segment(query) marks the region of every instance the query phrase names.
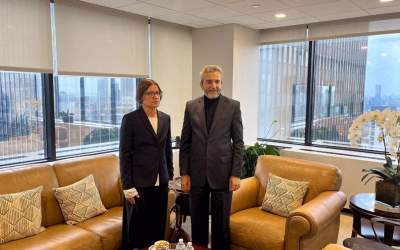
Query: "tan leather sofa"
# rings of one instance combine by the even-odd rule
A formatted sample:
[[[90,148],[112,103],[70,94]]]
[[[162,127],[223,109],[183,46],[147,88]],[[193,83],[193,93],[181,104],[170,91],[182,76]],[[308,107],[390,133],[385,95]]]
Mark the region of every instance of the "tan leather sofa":
[[[34,236],[10,242],[4,244],[0,244],[0,250],[23,250],[27,249],[42,250],[68,250],[72,249],[95,250],[100,250],[119,249],[121,245],[122,219],[122,206],[123,198],[121,188],[120,176],[117,156],[110,154],[101,156],[89,157],[46,164],[36,165],[19,168],[0,171],[0,194],[19,192],[43,185],[42,198],[42,225],[47,229],[43,232]],[[53,188],[69,185],[91,174],[93,175],[103,203],[107,210],[107,212],[76,225],[69,225],[65,224],[62,213],[53,194]],[[172,205],[174,196],[170,196],[169,204]]]
[[[340,220],[340,213],[346,202],[346,196],[343,192],[338,191],[341,185],[341,172],[335,167],[330,165],[277,156],[259,156],[257,164],[255,177],[251,177],[241,181],[241,188],[233,193],[231,213],[231,249],[276,250],[295,250],[299,249],[320,250],[330,243],[336,243],[338,235]],[[291,212],[287,218],[260,210],[265,193],[268,172],[289,179],[310,182],[303,205]]]

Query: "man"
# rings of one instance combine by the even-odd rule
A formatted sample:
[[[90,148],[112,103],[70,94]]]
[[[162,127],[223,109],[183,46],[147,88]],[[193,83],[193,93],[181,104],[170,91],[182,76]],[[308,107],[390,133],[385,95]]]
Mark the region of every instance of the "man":
[[[213,65],[206,65],[201,72],[200,86],[204,92],[203,96],[188,102],[186,106],[181,137],[180,156],[180,173],[182,177],[182,190],[190,193],[192,240],[195,244],[208,246],[209,200],[211,194],[211,213],[212,217],[211,228],[211,245],[213,250],[224,250],[230,248],[229,231],[229,223],[232,193],[240,187],[240,176],[242,163],[243,137],[243,129],[239,102],[221,95],[222,85],[222,71],[220,67]]]

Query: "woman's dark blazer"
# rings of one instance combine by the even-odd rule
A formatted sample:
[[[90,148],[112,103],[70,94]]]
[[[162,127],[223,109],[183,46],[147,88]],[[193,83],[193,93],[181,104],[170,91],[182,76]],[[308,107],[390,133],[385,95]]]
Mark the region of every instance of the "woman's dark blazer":
[[[168,180],[172,180],[173,176],[173,166],[171,140],[170,116],[160,111],[157,112],[158,116],[158,129],[156,134],[149,120],[142,107],[125,115],[122,120],[120,132],[120,148],[119,152],[121,177],[123,186],[123,189],[151,187],[155,185],[159,173],[159,185],[168,184]]]

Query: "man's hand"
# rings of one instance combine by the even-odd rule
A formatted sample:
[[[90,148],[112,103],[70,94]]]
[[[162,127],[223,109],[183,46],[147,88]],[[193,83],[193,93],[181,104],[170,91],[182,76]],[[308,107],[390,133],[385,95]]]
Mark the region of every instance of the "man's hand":
[[[239,177],[231,176],[230,179],[230,185],[229,187],[230,191],[235,191],[239,189],[240,187],[240,179]]]
[[[185,176],[181,176],[181,188],[183,192],[189,192],[191,187],[191,183],[190,176],[188,175],[183,175]]]

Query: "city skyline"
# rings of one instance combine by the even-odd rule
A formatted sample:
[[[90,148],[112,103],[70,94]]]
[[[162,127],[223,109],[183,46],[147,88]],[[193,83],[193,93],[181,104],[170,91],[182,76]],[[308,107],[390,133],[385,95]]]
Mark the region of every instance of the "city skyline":
[[[366,68],[365,93],[365,97],[372,97],[376,95],[376,85],[382,85],[382,96],[391,96],[400,97],[400,34],[386,34],[384,35],[376,35],[368,37],[368,46],[361,48],[367,50],[367,64]]]

